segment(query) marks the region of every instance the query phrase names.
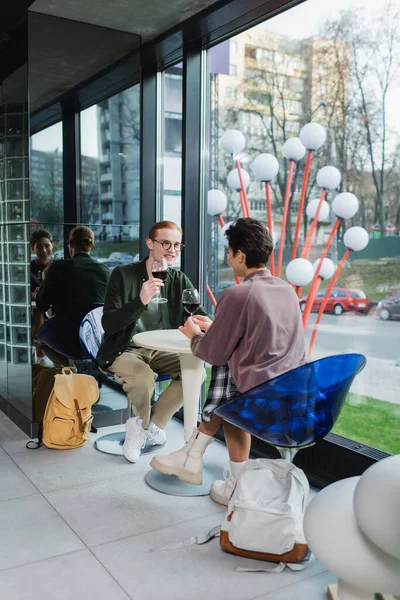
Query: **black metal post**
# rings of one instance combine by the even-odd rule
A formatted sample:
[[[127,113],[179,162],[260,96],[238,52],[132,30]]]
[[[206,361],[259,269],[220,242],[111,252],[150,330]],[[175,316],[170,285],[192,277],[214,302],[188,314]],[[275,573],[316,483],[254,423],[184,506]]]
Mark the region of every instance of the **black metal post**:
[[[69,255],[65,243],[68,239],[69,231],[79,222],[80,202],[80,114],[76,109],[73,102],[66,102],[62,104],[63,157],[63,172],[64,224],[63,228],[64,234],[64,253],[67,258]]]

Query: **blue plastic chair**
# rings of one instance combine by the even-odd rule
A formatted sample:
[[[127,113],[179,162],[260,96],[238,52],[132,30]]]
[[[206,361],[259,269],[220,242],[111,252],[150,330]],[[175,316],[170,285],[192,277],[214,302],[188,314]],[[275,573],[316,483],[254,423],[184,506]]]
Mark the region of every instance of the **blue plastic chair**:
[[[366,359],[363,355],[354,353],[330,356],[307,364],[283,374],[231,399],[217,408],[215,414],[241,429],[277,448],[283,458],[291,461],[299,449],[313,445],[317,440],[326,436],[332,429],[340,413],[351,385],[355,377],[366,366]]]
[[[103,313],[103,305],[89,312],[82,320],[79,331],[80,342],[84,351],[97,366],[97,355],[103,339],[104,334],[104,330],[101,322]],[[95,447],[99,450],[106,453],[116,455],[123,455],[122,448],[125,438],[125,429],[124,431],[111,433],[98,438],[95,443]],[[113,374],[98,367],[104,376],[115,383],[119,383],[115,378]],[[159,450],[161,446],[154,447],[149,444],[141,451],[144,453]],[[157,378],[156,383],[157,384],[170,379],[169,375],[164,375]]]

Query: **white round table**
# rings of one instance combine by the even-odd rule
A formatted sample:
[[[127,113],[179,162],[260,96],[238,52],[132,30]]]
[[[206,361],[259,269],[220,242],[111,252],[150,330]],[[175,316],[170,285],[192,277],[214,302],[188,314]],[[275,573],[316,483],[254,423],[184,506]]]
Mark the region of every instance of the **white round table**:
[[[204,370],[204,362],[192,354],[189,339],[178,330],[157,330],[139,333],[133,337],[133,342],[138,346],[149,349],[175,353],[179,354],[181,366],[181,375],[183,394],[184,422],[184,438],[186,442],[190,440],[193,431],[197,426],[197,422],[199,410],[199,402]],[[185,483],[173,476],[164,475],[154,470],[149,471],[145,476],[145,480],[149,486],[156,490],[170,495],[193,496],[208,495],[212,482],[222,477],[222,469],[214,465],[205,465],[203,471],[203,485],[197,486]]]
[[[187,443],[190,438],[195,427],[196,429],[199,409],[199,403],[204,367],[204,362],[192,354],[190,347],[190,342],[188,338],[178,330],[157,330],[145,332],[137,334],[133,337],[133,342],[138,346],[149,349],[175,353],[179,354],[181,366],[181,373],[183,393],[184,421],[184,438]]]

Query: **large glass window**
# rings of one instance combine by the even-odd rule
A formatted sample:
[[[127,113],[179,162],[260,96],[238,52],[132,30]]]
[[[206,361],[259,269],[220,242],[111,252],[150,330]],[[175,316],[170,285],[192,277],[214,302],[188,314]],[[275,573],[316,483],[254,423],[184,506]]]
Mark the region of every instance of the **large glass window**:
[[[303,126],[311,121],[324,125],[328,137],[324,146],[313,155],[306,202],[321,195],[315,176],[322,166],[331,165],[340,169],[342,180],[336,191],[328,192],[329,205],[338,192],[350,191],[359,199],[359,211],[351,220],[342,223],[328,256],[337,264],[344,252],[343,233],[353,225],[363,226],[369,233],[369,245],[362,253],[352,253],[338,280],[319,329],[311,359],[331,354],[356,351],[367,355],[367,367],[356,379],[334,432],[391,453],[400,452],[398,389],[400,385],[399,349],[400,317],[396,302],[400,292],[399,262],[400,252],[400,228],[398,154],[400,139],[400,122],[397,109],[400,90],[400,40],[398,33],[400,22],[400,0],[377,5],[373,0],[325,0],[323,8],[319,0],[308,1],[211,49],[208,54],[209,76],[209,137],[210,169],[207,189],[218,188],[227,195],[227,206],[222,216],[227,223],[242,215],[239,194],[227,187],[227,174],[234,168],[233,159],[220,148],[220,138],[228,129],[239,129],[246,137],[246,146],[239,156],[243,168],[249,172],[251,180],[247,193],[252,216],[266,222],[265,185],[255,180],[251,168],[252,161],[259,153],[271,153],[279,159],[280,172],[272,182],[273,226],[279,242],[285,192],[289,166],[282,153],[284,140],[298,135]],[[207,281],[216,297],[234,282],[216,217],[209,217],[209,251]],[[296,164],[290,198],[290,210],[284,250],[284,266],[290,261],[305,164],[304,158]],[[310,257],[313,262],[319,257],[332,227],[332,212],[329,221],[318,226]],[[313,312],[306,332],[307,346],[317,317]],[[299,242],[301,250],[309,224],[304,218]]]
[[[111,270],[117,265],[138,260],[140,208],[140,88],[136,85],[83,111],[81,115],[81,194],[80,221],[90,226],[95,233],[96,245],[93,255],[106,264]]]
[[[181,221],[182,164],[182,70],[182,62],[165,70],[162,74],[162,118],[161,122],[162,132],[162,145],[160,149],[162,156],[162,169],[160,174],[161,210],[161,219],[172,221],[180,225]]]

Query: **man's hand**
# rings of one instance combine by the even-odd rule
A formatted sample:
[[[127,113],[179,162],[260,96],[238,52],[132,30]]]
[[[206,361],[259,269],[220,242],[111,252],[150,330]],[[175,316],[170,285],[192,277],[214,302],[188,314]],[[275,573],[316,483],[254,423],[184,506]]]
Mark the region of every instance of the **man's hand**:
[[[180,326],[179,329],[190,341],[196,333],[200,333],[201,331],[200,326],[195,323],[193,318],[189,317],[186,321],[184,326]]]
[[[31,297],[32,300],[36,300],[37,294],[39,293],[40,289],[40,287],[36,287],[34,291],[32,292]]]
[[[157,294],[160,288],[164,286],[163,280],[154,278],[155,279],[150,279],[144,282],[141,289],[140,295],[140,299],[144,305],[148,305],[153,296]]]
[[[194,316],[193,317],[193,322],[200,327],[201,330],[206,331],[208,330],[212,323],[213,322],[209,317],[201,315],[196,315]]]

